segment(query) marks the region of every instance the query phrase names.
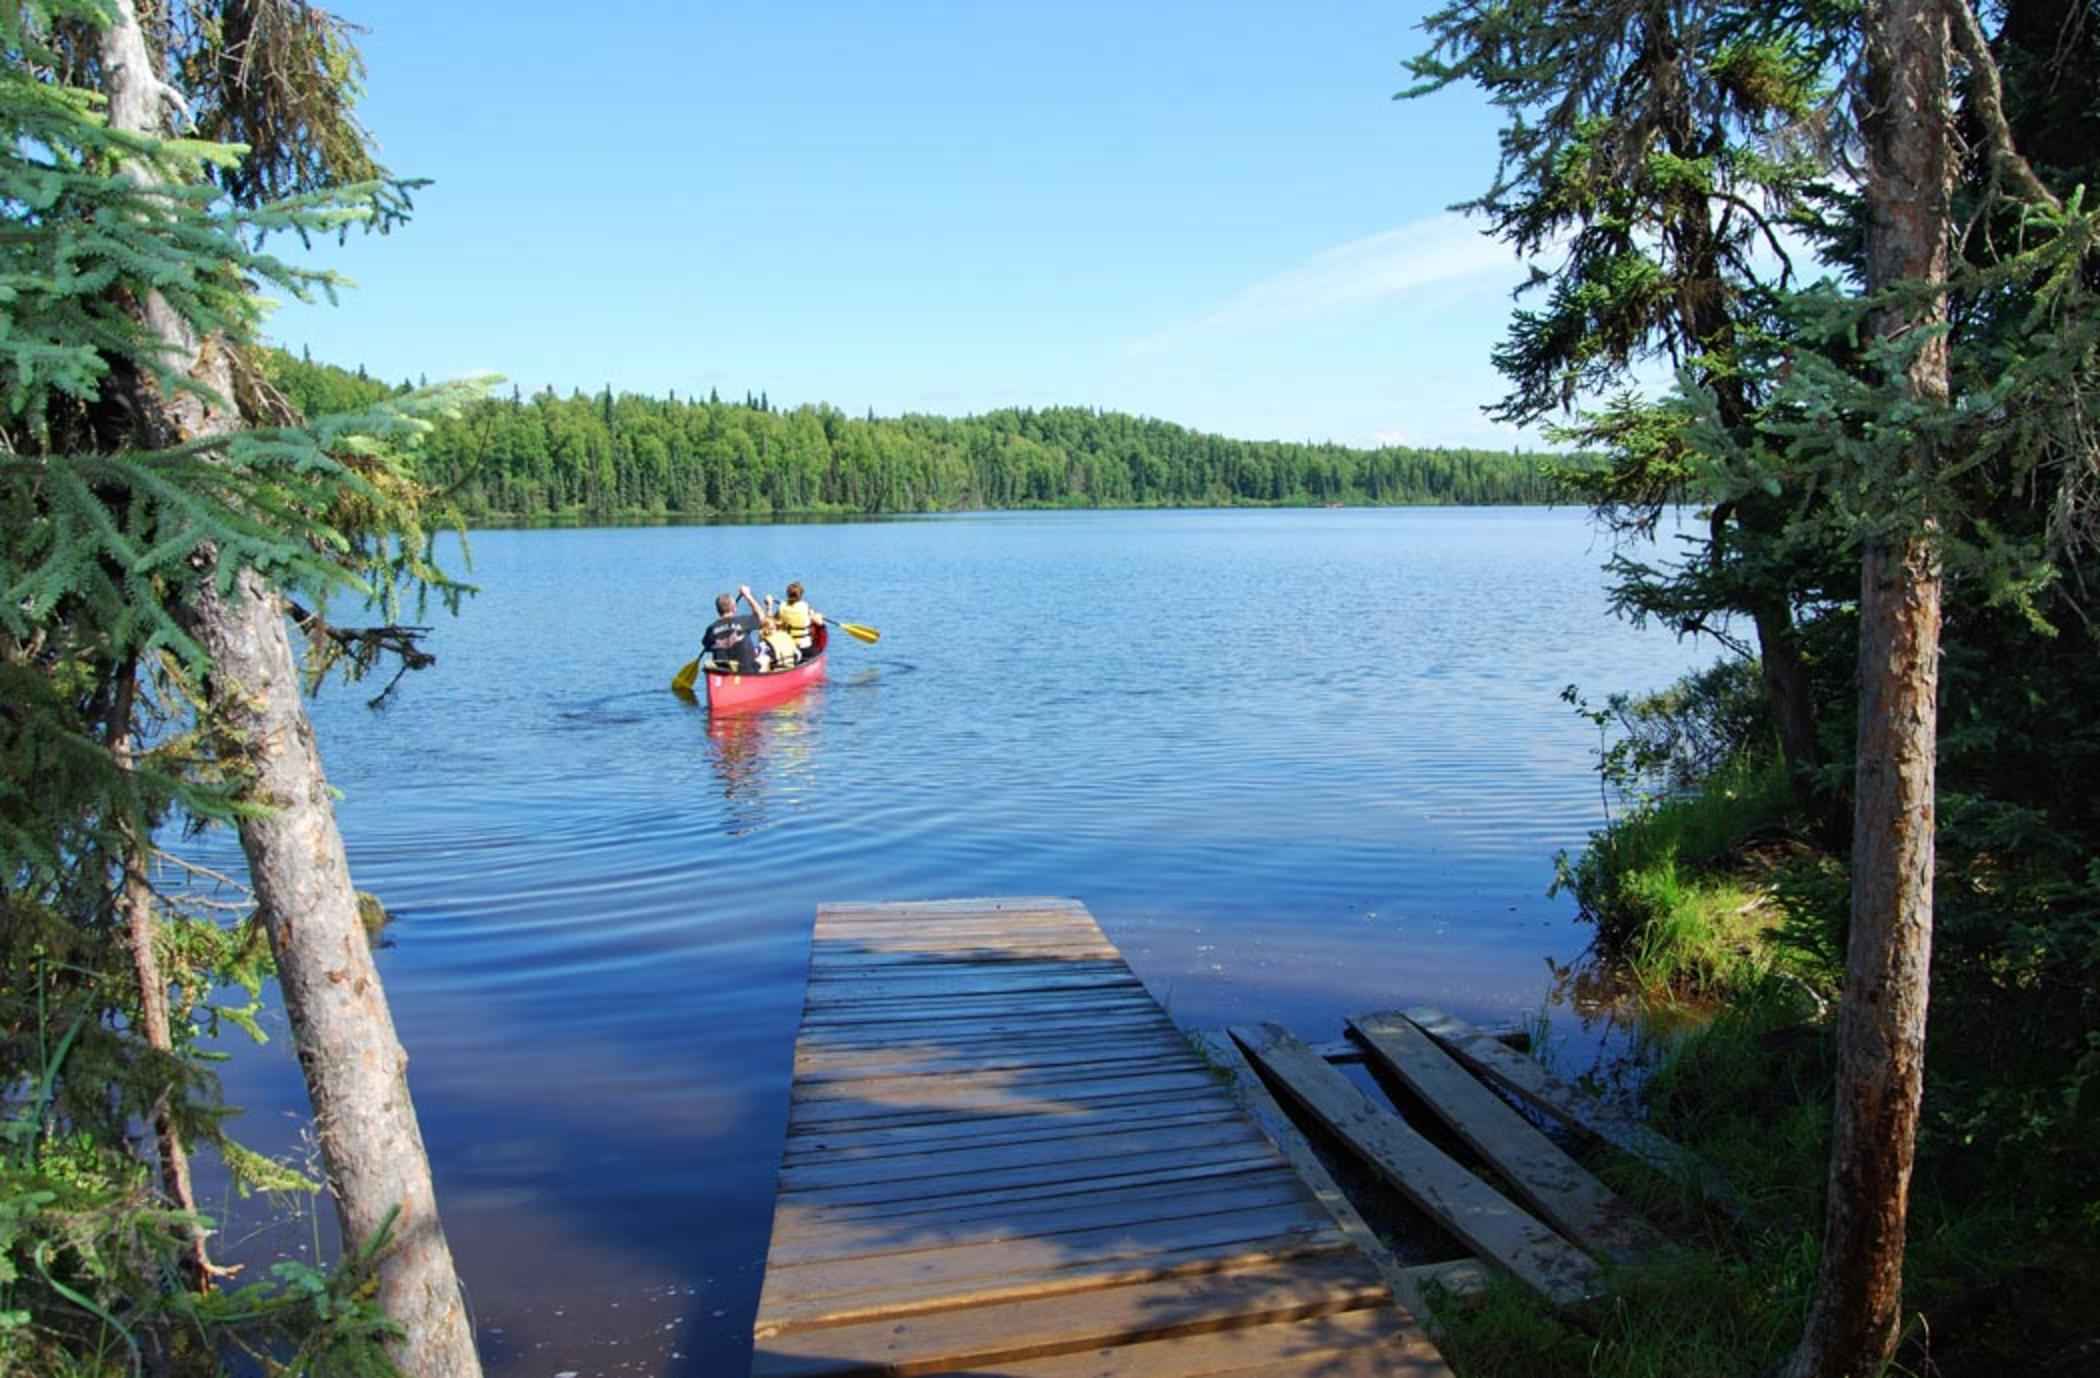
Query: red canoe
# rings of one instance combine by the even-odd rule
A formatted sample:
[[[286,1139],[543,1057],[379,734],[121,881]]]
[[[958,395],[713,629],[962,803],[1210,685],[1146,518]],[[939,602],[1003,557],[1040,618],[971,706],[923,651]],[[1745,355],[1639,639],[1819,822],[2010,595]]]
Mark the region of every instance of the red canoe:
[[[758,674],[743,674],[732,668],[719,669],[710,664],[703,667],[709,711],[717,713],[746,711],[775,704],[824,677],[828,634],[825,625],[816,624],[811,627],[812,645],[797,664],[791,667]]]

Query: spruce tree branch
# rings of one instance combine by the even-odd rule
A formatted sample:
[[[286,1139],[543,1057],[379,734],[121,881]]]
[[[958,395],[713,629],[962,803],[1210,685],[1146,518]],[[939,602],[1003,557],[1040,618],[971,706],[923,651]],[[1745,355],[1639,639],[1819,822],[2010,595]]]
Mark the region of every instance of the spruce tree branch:
[[[2004,111],[2001,75],[1969,0],[1945,0],[1956,46],[1969,67],[1975,112],[1984,126],[1994,180],[2004,178],[2021,197],[2060,213],[2063,208],[2059,199],[2044,185],[2017,149]]]
[[[234,891],[246,897],[245,904],[252,907],[254,901],[253,892],[248,886],[224,873],[186,859],[172,852],[156,848],[152,853],[155,864],[171,866],[188,874]]]
[[[320,615],[288,599],[285,607],[294,622],[326,658],[310,667],[309,678],[316,685],[336,658],[348,656],[351,667],[350,678],[360,678],[383,656],[391,655],[399,661],[393,676],[378,694],[368,700],[368,707],[379,708],[408,671],[424,669],[437,661],[434,654],[422,649],[417,642],[432,629],[426,626],[389,625],[357,628],[335,626]]]
[[[1781,290],[1790,283],[1794,275],[1793,262],[1779,240],[1774,229],[1765,216],[1746,200],[1726,190],[1711,188],[1705,194],[1744,212],[1755,224],[1782,265]]]
[[[1704,635],[1710,637],[1722,646],[1744,660],[1757,660],[1757,651],[1744,640],[1722,629],[1703,614],[1683,618],[1678,625],[1679,634]]]

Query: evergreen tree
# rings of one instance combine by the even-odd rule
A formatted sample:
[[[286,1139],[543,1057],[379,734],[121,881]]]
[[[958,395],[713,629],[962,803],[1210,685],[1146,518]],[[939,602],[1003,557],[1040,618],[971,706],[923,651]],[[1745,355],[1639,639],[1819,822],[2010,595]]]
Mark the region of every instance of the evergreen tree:
[[[470,519],[528,519],[576,514],[921,511],[1009,505],[1097,506],[1206,503],[1411,502],[1532,503],[1548,501],[1556,491],[1545,463],[1526,456],[1463,450],[1416,451],[1239,442],[1091,408],[1008,411],[952,420],[920,416],[864,420],[821,405],[784,412],[670,399],[559,397],[549,390],[530,409],[490,400],[439,426],[424,452],[435,482],[454,486]],[[300,377],[301,394],[355,396],[354,375],[300,374],[296,359],[272,364],[279,375]],[[732,477],[736,465],[749,466],[748,484]]]
[[[279,1294],[265,1284],[222,1299],[169,1290],[166,1259],[179,1253],[200,1293],[214,1281],[201,1219],[187,1201],[183,1141],[211,1143],[249,1181],[269,1168],[230,1140],[194,1040],[221,1020],[252,1024],[252,1010],[215,1005],[214,988],[276,969],[317,1096],[345,1057],[395,1077],[396,1115],[408,1108],[397,1060],[298,696],[279,598],[318,608],[333,590],[363,585],[389,603],[404,580],[449,588],[427,561],[420,483],[389,446],[421,428],[400,409],[298,427],[253,347],[261,309],[248,281],[301,296],[334,280],[262,254],[264,233],[398,220],[405,206],[400,184],[382,181],[329,189],[348,157],[340,25],[299,5],[175,5],[143,28],[131,0],[0,8],[0,176],[12,228],[0,250],[12,295],[4,324],[12,367],[0,422],[0,668],[8,711],[0,716],[0,947],[0,1196],[0,1276],[12,1279],[0,1328],[0,1367],[67,1372],[113,1350],[163,1368],[176,1341],[350,1354],[388,1334],[369,1287],[401,1329],[392,1351],[417,1373],[477,1371],[431,1201],[419,1146],[397,1139],[386,1151],[425,1183],[363,1214],[387,1184],[358,1177],[369,1106],[354,1096],[321,1104],[323,1146],[356,1264],[336,1285],[310,1276]],[[229,930],[156,880],[150,848],[161,823],[179,817],[240,827],[263,921]],[[158,137],[163,112],[177,95],[212,129],[291,114],[309,123],[287,142],[259,129],[250,152]],[[301,985],[317,958],[355,976],[356,1017],[331,1021]],[[316,672],[347,645],[361,667],[390,631],[403,654],[417,654],[400,627],[350,639],[307,612]],[[152,1123],[165,1200],[142,1205],[127,1167],[133,1117]],[[229,84],[228,35],[258,46],[294,39],[263,80]],[[420,1278],[453,1320],[448,1343],[398,1287]],[[404,1206],[418,1221],[413,1239],[383,1224]],[[262,204],[271,187],[296,188],[293,205]],[[378,1029],[378,1040],[348,1048],[339,1034]],[[251,34],[259,15],[280,26],[269,40]]]
[[[1534,269],[1529,291],[1546,293],[1543,306],[1518,311],[1494,360],[1512,390],[1489,414],[1526,424],[1583,406],[1599,408],[1561,426],[1560,437],[1611,462],[1569,478],[1615,532],[1652,535],[1665,508],[1706,491],[1686,435],[1692,423],[1682,408],[1631,391],[1631,370],[1657,358],[1685,371],[1712,395],[1716,423],[1743,434],[1769,387],[1740,354],[1770,324],[1772,292],[1789,284],[1793,268],[1779,230],[1801,219],[1827,171],[1813,153],[1815,130],[1831,118],[1825,72],[1833,36],[1807,10],[1758,8],[1732,0],[1568,6],[1549,0],[1459,0],[1424,21],[1436,47],[1409,63],[1420,95],[1459,82],[1476,82],[1507,115],[1495,182],[1468,205],[1523,257],[1555,256],[1554,270]],[[1785,473],[1767,471],[1772,487],[1722,494],[1689,558],[1659,567],[1624,554],[1614,561],[1621,609],[1728,640],[1727,615],[1750,615],[1783,749],[1802,783],[1821,759],[1808,663],[1792,617],[1796,602],[1828,595],[1816,579],[1819,566],[1788,542],[1793,496]]]

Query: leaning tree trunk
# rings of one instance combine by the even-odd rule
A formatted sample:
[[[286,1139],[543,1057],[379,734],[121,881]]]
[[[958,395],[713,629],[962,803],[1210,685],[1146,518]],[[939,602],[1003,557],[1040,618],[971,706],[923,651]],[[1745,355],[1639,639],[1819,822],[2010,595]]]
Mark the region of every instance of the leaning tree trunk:
[[[217,554],[207,547],[193,557],[206,575],[178,615],[211,657],[210,706],[238,738],[253,779],[251,798],[270,807],[265,817],[243,819],[238,828],[272,947],[346,1246],[361,1247],[391,1221],[390,1243],[378,1262],[378,1303],[403,1332],[388,1348],[396,1364],[416,1378],[478,1378],[480,1367],[449,1248],[439,1221],[429,1166],[406,1082],[406,1055],[398,1041],[359,914],[277,593],[250,569],[239,572],[229,598],[209,574]],[[172,94],[160,81],[132,0],[117,0],[101,49],[112,127],[153,135],[162,131],[161,103]],[[224,407],[233,394],[224,341],[199,337],[155,294],[141,306],[144,323]],[[228,433],[240,425],[235,414],[190,395],[161,396],[149,380],[138,380],[133,399],[155,443]]]
[[[1899,1327],[1908,1192],[1922,1089],[1934,870],[1936,711],[1941,581],[1929,511],[1885,511],[1887,534],[1869,541],[1862,560],[1859,727],[1849,950],[1838,1028],[1837,1094],[1822,1253],[1815,1297],[1802,1340],[1787,1366],[1791,1378],[1860,1378],[1880,1372],[1894,1353]],[[1949,195],[1954,167],[1949,98],[1949,22],[1944,0],[1870,0],[1865,13],[1868,252],[1870,291],[1905,281],[1944,284],[1948,273]],[[1944,405],[1950,392],[1945,335],[1934,334],[1918,349],[1901,384],[1910,397],[1930,407]],[[1926,308],[1887,308],[1873,322],[1882,338],[1944,324],[1945,298],[1936,294]],[[1928,443],[1916,442],[1907,477],[1889,490],[1924,493],[1935,462]]]

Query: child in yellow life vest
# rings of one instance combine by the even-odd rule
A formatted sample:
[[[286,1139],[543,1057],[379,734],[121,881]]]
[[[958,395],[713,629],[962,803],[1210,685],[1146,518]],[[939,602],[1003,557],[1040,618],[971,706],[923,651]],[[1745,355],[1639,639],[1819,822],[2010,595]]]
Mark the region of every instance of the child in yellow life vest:
[[[800,650],[807,651],[812,645],[812,626],[823,621],[822,614],[814,612],[804,600],[804,588],[798,581],[787,584],[785,601],[778,608],[776,618]]]
[[[792,636],[776,618],[766,618],[762,624],[762,638],[767,651],[768,668],[783,669],[795,665],[800,660],[800,652]]]

